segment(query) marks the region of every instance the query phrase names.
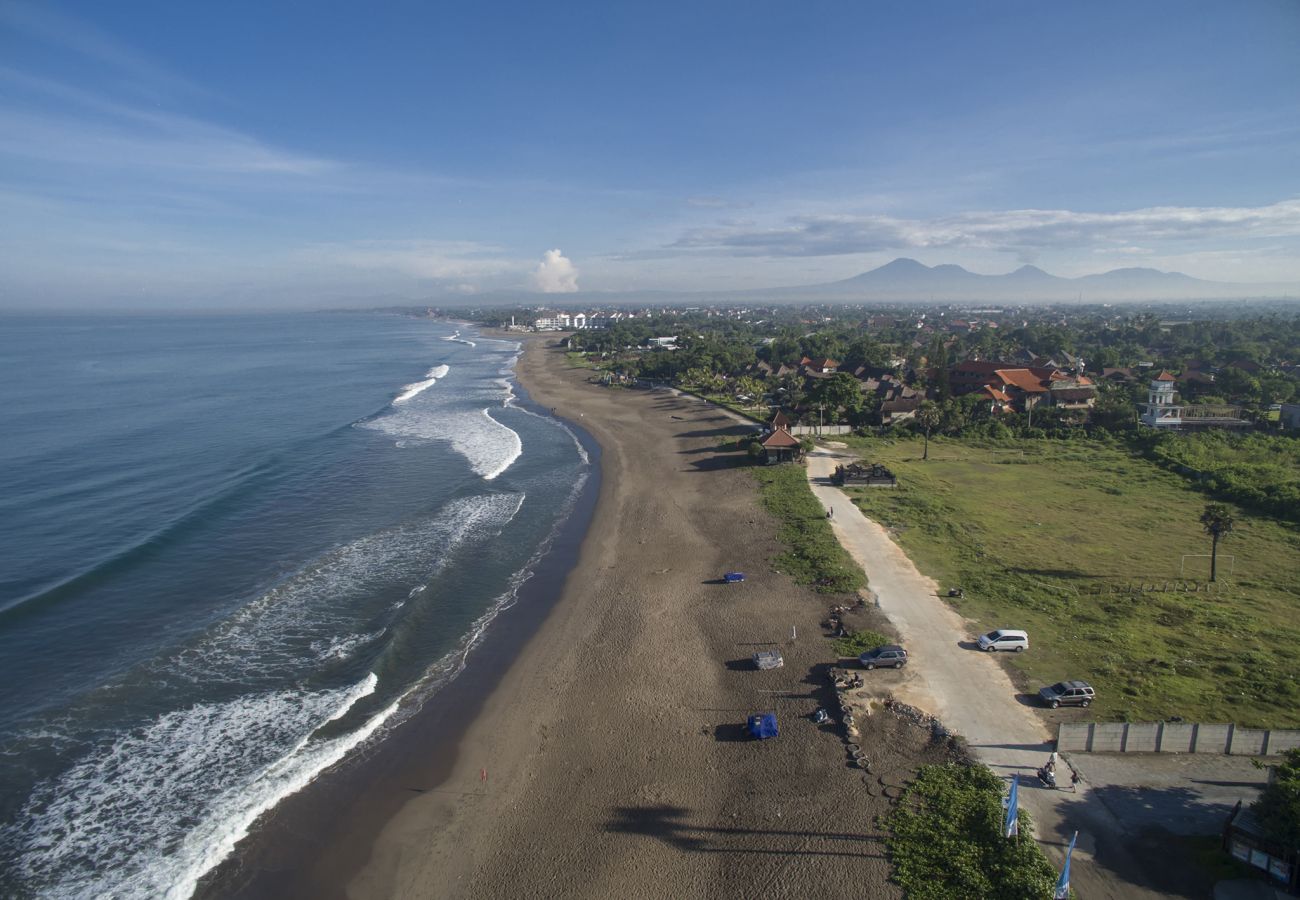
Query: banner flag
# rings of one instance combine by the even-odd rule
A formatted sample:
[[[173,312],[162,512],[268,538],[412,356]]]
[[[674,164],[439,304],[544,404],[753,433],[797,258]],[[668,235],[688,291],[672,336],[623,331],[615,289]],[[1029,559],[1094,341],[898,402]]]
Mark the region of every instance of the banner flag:
[[[1054,894],[1054,900],[1068,900],[1070,889],[1070,868],[1072,852],[1074,848],[1078,833],[1076,830],[1073,835],[1067,851],[1067,855],[1063,869],[1057,882]]]

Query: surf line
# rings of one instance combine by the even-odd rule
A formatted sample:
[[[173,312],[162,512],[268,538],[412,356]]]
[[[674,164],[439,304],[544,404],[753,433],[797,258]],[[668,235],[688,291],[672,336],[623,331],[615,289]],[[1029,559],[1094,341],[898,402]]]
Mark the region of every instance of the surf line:
[[[392,401],[392,405],[402,403],[416,396],[434,385],[439,380],[447,375],[450,369],[448,365],[438,365],[428,370],[425,375],[425,380],[405,385],[402,393]]]

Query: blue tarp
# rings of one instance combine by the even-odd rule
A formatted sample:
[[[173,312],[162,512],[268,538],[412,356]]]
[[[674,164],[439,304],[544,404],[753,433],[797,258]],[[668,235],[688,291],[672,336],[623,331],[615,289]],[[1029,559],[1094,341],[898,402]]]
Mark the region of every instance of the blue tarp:
[[[765,713],[750,716],[748,720],[748,728],[752,736],[759,739],[774,737],[778,735],[777,719],[775,713]]]
[[[730,583],[743,582],[745,579],[745,574],[738,572],[728,572],[724,574],[724,581]]]

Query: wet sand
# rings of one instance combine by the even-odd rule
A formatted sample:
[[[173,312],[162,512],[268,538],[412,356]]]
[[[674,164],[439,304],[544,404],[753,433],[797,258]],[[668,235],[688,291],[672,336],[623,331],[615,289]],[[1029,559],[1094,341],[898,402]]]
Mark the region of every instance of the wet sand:
[[[873,776],[849,766],[839,735],[806,718],[818,706],[830,703],[824,673],[831,651],[818,626],[830,601],[772,572],[769,560],[781,551],[772,519],[761,509],[744,454],[722,449],[746,430],[711,406],[665,392],[602,388],[586,383],[586,371],[565,368],[563,355],[534,339],[519,364],[518,377],[535,401],[589,431],[602,447],[602,482],[592,524],[559,601],[466,732],[442,790],[415,796],[379,831],[365,864],[343,889],[350,898],[558,896],[846,895],[897,897],[874,818],[889,808],[890,785],[923,756],[939,756],[924,731],[883,715],[875,723],[883,740]],[[744,739],[743,724],[748,713],[775,710],[782,725],[780,738],[761,742]],[[748,661],[755,648],[776,644],[786,656],[785,668],[758,673]],[[750,574],[741,585],[717,584],[722,573],[736,568]]]
[[[495,669],[470,671],[349,773],[323,780],[281,806],[234,861],[205,885],[210,896],[391,898],[492,897],[846,896],[897,897],[876,817],[887,812],[916,765],[946,759],[947,749],[930,743],[929,731],[882,712],[863,725],[872,774],[851,766],[838,730],[808,720],[817,706],[833,706],[826,673],[833,651],[818,625],[836,598],[816,594],[773,571],[771,560],[782,551],[773,519],[762,509],[746,455],[729,448],[748,429],[705,402],[663,391],[603,388],[587,383],[587,370],[569,369],[550,336],[530,338],[516,374],[533,401],[587,431],[600,445],[601,478],[592,516],[572,569],[534,614],[502,621],[503,628],[532,629],[515,647],[498,635],[483,646]],[[776,711],[782,734],[763,742],[746,739],[743,726],[749,713]],[[756,648],[780,647],[786,666],[761,673],[749,661]],[[718,583],[732,569],[749,574],[743,585]]]

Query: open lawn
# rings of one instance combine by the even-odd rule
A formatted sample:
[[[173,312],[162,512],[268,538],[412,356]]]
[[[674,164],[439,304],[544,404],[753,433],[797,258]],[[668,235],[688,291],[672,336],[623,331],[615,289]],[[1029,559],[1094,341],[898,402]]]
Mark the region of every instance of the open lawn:
[[[886,463],[900,478],[896,489],[855,488],[849,491],[865,514],[887,526],[919,568],[944,586],[962,586],[966,598],[953,602],[978,628],[1021,627],[1031,632],[1031,651],[1007,656],[1029,690],[1063,679],[1082,678],[1096,686],[1099,698],[1090,711],[1099,719],[1145,721],[1180,716],[1186,720],[1280,727],[1300,724],[1300,527],[1234,508],[1236,531],[1220,543],[1220,582],[1207,592],[1208,557],[1189,557],[1180,575],[1183,554],[1209,554],[1210,540],[1197,521],[1208,499],[1180,477],[1121,449],[1090,442],[1024,441],[1016,445],[980,446],[952,440],[931,440],[929,461],[921,462],[921,440],[850,439],[851,446],[868,461]]]

